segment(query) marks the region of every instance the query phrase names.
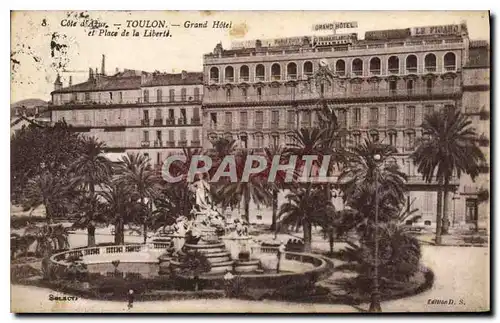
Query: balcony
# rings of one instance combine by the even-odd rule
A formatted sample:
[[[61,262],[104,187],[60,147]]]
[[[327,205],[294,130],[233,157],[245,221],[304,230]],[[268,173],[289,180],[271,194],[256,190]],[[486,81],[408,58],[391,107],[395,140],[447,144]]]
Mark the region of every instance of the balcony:
[[[248,122],[241,122],[240,125],[240,130],[247,129],[248,127]]]
[[[378,125],[378,120],[369,120],[369,126],[372,127],[377,127]]]
[[[338,76],[344,76],[346,75],[346,71],[344,70],[337,70],[336,73]]]
[[[362,76],[363,74],[363,70],[354,70],[352,71],[353,75],[358,76]]]
[[[273,81],[277,81],[281,80],[281,75],[271,75],[271,80]]]
[[[178,125],[185,125],[187,124],[187,120],[188,119],[184,118],[180,117],[182,118],[178,118]]]
[[[255,128],[258,129],[263,129],[263,122],[255,122]]]
[[[201,119],[198,117],[194,117],[192,118],[191,119],[191,124],[196,125],[201,125]]]
[[[406,73],[417,73],[418,70],[416,66],[410,66],[412,67],[407,67],[406,71],[408,72]]]
[[[156,126],[163,126],[163,119],[154,119],[153,125]]]
[[[191,146],[201,146],[201,141],[199,140],[192,140],[191,142]]]
[[[444,67],[445,71],[455,71],[456,69],[456,65],[445,65]]]
[[[387,125],[390,127],[396,126],[397,120],[395,119],[388,119],[387,121]]]
[[[166,142],[166,147],[170,147],[169,148],[175,147],[175,142],[174,140],[170,140]]]
[[[261,82],[265,81],[265,76],[263,75],[258,75],[256,77],[255,75],[255,80],[256,82],[263,81]]]
[[[224,130],[228,131],[232,131],[233,125],[232,123],[225,123],[224,126]]]
[[[234,82],[234,76],[228,76],[225,78],[225,82],[230,82],[230,83]]]
[[[157,139],[157,140],[154,141],[154,147],[163,147],[163,145],[162,141]]]
[[[425,69],[426,72],[436,72],[437,69],[436,66],[426,66]]]
[[[142,119],[141,122],[141,126],[149,126],[150,124],[150,120],[148,119]]]
[[[295,80],[297,79],[297,75],[295,74],[288,74],[287,76],[287,80]]]
[[[210,83],[212,84],[219,83],[219,78],[210,78]]]
[[[240,82],[249,82],[250,79],[248,75],[243,75],[245,76],[240,76]]]
[[[183,147],[187,147],[187,140],[179,140],[178,142],[178,146]]]
[[[399,68],[389,68],[388,70],[389,74],[394,75],[399,74]]]
[[[142,141],[141,143],[141,147],[150,147],[150,141]]]
[[[270,129],[279,129],[279,121],[271,121],[270,127],[272,128]]]
[[[414,127],[415,125],[415,119],[405,119],[405,126],[410,127]]]
[[[403,99],[410,97],[430,97],[430,98],[443,96],[447,97],[452,96],[458,96],[461,92],[460,86],[452,87],[433,87],[430,92],[427,87],[416,87],[410,90],[404,89],[380,89],[376,90],[366,89],[362,89],[357,92],[350,86],[346,90],[334,92],[329,91],[324,93],[324,98],[336,101],[342,100],[357,101],[368,101],[373,98],[378,98],[392,100],[396,97]],[[206,98],[205,103],[209,104],[213,103],[222,104],[232,103],[255,102],[263,101],[266,102],[287,101],[308,100],[318,100],[318,93],[310,92],[297,92],[294,93],[284,94],[258,94],[246,96],[246,102],[244,96],[232,96],[228,98]]]
[[[372,69],[371,71],[370,69],[370,74],[373,75],[379,75],[381,74],[381,70],[379,69]]]
[[[173,118],[169,118],[171,119],[166,119],[166,125],[175,125],[175,119]]]
[[[287,124],[287,128],[288,130],[292,130],[296,128],[296,123],[294,122],[288,122]]]

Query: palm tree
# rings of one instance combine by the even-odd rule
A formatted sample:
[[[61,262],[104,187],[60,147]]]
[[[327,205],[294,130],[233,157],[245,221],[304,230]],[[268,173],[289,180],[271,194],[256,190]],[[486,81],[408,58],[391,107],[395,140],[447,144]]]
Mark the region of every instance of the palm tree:
[[[123,186],[116,180],[114,180],[103,189],[99,194],[105,202],[103,206],[106,217],[109,222],[113,223],[115,227],[114,240],[115,245],[124,244],[124,224],[130,222],[130,211],[133,207],[134,203],[131,192],[127,191],[127,187]]]
[[[454,172],[459,178],[463,172],[467,174],[474,180],[480,171],[480,164],[485,161],[485,157],[476,143],[478,137],[475,131],[471,126],[471,121],[458,110],[448,109],[444,111],[438,112],[425,116],[422,126],[424,132],[428,138],[423,138],[417,148],[411,156],[418,168],[424,180],[429,183],[433,181],[434,175],[439,184],[438,189],[438,205],[436,221],[436,244],[440,244],[442,231],[446,234],[448,227],[448,202],[449,184]],[[443,213],[441,213],[441,200],[443,200],[442,205]]]
[[[311,252],[312,232],[312,225],[320,225],[327,214],[332,211],[333,206],[331,201],[324,199],[323,191],[318,187],[310,183],[308,183],[303,186],[298,188],[294,188],[286,197],[288,201],[281,206],[279,213],[279,227],[284,228],[291,226],[303,228],[304,246],[306,252]]]
[[[56,214],[58,209],[68,203],[68,199],[70,199],[74,190],[76,184],[74,180],[70,180],[65,177],[58,177],[54,176],[49,172],[47,171],[28,181],[24,195],[24,199],[23,203],[25,207],[34,209],[41,205],[44,205],[46,213],[46,220],[50,223],[52,219]]]
[[[149,162],[149,158],[141,154],[128,153],[127,156],[124,156],[121,164],[122,172],[118,180],[119,183],[125,187],[130,192],[136,195],[141,205],[146,211],[143,217],[143,227],[144,243],[147,243],[147,229],[148,217],[151,215],[152,201],[159,196],[160,183],[156,173]]]
[[[270,205],[271,203],[271,195],[266,188],[267,181],[262,175],[261,173],[257,174],[250,174],[248,181],[241,181],[244,168],[248,155],[253,154],[253,151],[243,151],[237,155],[235,160],[237,177],[240,180],[236,182],[224,181],[219,182],[219,187],[216,194],[221,199],[221,203],[223,207],[229,206],[233,205],[235,200],[244,203],[244,220],[249,223],[249,209],[250,201],[253,200],[255,204]]]
[[[93,208],[96,204],[96,194],[95,190],[96,186],[101,186],[111,179],[112,171],[112,164],[106,157],[102,155],[105,147],[105,144],[92,137],[87,137],[83,139],[82,153],[70,167],[70,171],[77,176],[83,190],[87,191],[87,198],[83,200],[89,202],[89,207],[87,214],[90,220],[86,221],[88,234],[88,246],[95,246],[95,235],[96,223],[93,219],[98,219]]]

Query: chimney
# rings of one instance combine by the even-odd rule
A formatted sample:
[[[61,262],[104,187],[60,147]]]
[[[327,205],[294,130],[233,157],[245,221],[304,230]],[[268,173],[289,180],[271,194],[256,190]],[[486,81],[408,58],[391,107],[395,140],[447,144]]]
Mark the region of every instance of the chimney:
[[[105,56],[103,53],[102,57],[101,68],[101,74],[104,75],[105,75]]]
[[[58,73],[56,79],[54,83],[54,88],[56,91],[62,89],[63,85],[59,74]]]
[[[89,80],[92,80],[94,77],[92,68],[89,67]]]
[[[71,88],[72,84],[72,76],[69,76],[69,85]]]
[[[115,71],[117,75],[119,73],[119,69],[120,68],[116,67],[116,71]]]
[[[183,70],[182,69],[181,76],[182,80],[185,80],[187,77],[187,71]]]
[[[99,74],[97,66],[95,69],[95,75],[98,76]]]

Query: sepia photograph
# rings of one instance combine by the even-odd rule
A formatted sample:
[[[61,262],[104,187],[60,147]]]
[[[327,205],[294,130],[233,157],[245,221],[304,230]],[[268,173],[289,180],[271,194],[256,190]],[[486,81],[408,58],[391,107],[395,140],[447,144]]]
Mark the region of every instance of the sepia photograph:
[[[10,309],[12,313],[417,313],[491,313],[490,184],[490,11],[15,11],[10,14]]]

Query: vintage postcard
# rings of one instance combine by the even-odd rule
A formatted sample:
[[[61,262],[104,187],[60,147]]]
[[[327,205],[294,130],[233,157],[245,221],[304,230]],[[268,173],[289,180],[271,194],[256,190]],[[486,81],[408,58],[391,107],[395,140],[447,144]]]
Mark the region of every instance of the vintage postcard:
[[[11,72],[10,139],[11,151],[11,311],[17,313],[216,313],[490,312],[490,20],[489,11],[356,11],[11,11]]]

